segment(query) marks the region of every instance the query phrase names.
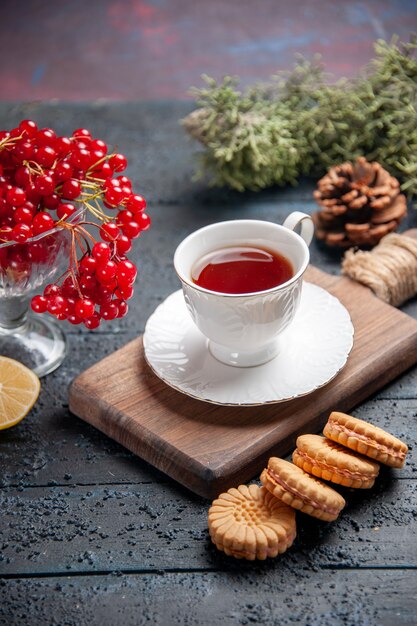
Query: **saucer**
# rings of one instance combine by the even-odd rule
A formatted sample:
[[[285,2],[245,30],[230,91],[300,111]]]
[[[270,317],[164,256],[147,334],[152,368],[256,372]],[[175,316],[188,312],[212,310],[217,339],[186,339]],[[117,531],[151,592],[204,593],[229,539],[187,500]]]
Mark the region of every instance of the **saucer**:
[[[281,349],[277,356],[267,363],[253,367],[233,367],[217,361],[208,350],[208,340],[196,327],[186,307],[182,290],[175,291],[158,307],[148,320],[143,339],[145,357],[152,370],[168,385],[196,399],[217,404],[249,406],[283,402],[312,393],[332,380],[344,367],[353,344],[354,329],[348,312],[338,299],[316,285],[304,281],[299,308],[292,323],[280,336]]]

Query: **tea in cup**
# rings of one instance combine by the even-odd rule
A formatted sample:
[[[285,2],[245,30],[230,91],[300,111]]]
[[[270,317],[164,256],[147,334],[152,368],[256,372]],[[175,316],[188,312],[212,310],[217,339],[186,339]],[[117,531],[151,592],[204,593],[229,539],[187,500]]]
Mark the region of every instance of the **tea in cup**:
[[[295,211],[287,217],[282,226],[271,222],[256,220],[235,220],[216,223],[202,228],[189,235],[178,247],[174,256],[174,267],[181,281],[186,304],[193,320],[199,329],[208,339],[209,350],[216,359],[229,365],[244,367],[260,365],[274,358],[279,351],[279,336],[289,325],[293,319],[300,301],[303,275],[308,265],[310,256],[308,246],[313,236],[314,228],[310,215]],[[300,235],[293,230],[298,226],[302,227]]]

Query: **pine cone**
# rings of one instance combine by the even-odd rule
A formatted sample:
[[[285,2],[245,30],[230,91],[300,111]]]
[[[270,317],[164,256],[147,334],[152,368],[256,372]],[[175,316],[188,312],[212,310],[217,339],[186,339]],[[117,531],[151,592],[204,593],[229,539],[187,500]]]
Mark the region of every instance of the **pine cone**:
[[[396,230],[401,220],[407,213],[406,197],[400,192],[399,181],[393,177],[377,162],[369,162],[363,157],[359,157],[355,163],[347,162],[330,168],[327,174],[318,181],[318,188],[313,194],[317,202],[323,208],[312,216],[316,227],[316,237],[330,245],[348,248],[355,245],[362,246],[374,246],[388,233]]]

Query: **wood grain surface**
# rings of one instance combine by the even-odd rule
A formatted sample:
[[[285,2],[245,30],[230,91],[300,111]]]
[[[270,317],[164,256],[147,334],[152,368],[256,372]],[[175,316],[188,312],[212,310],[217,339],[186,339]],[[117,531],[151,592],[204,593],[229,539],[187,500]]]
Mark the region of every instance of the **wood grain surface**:
[[[354,346],[345,368],[332,382],[308,396],[275,405],[248,407],[217,406],[191,398],[170,388],[151,371],[144,358],[142,340],[138,338],[77,377],[70,388],[70,410],[193,491],[208,498],[215,497],[222,490],[250,479],[261,470],[270,455],[283,456],[289,452],[299,433],[320,431],[330,410],[348,411],[417,361],[417,322],[400,311],[380,301],[366,288],[345,277],[335,277],[310,266],[306,279],[325,288],[339,299],[349,310],[355,330]]]

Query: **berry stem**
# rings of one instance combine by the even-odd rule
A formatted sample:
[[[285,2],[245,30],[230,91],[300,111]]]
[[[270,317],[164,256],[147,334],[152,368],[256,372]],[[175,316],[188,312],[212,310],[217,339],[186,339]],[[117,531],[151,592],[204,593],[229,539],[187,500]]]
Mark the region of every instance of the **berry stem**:
[[[23,138],[23,134],[19,136],[15,137],[6,137],[1,140],[0,141],[0,151],[1,151],[10,146],[13,146],[19,141]]]
[[[22,161],[24,166],[28,167],[29,171],[31,175],[42,175],[44,174],[44,170],[41,165],[40,165],[34,161],[28,160]]]

